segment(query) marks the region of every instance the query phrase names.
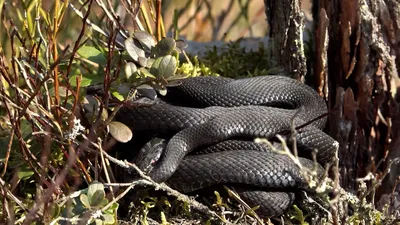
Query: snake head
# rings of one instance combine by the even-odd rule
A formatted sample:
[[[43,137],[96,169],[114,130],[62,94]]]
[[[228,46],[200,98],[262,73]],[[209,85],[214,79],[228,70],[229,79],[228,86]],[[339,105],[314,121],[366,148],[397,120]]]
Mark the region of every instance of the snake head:
[[[137,97],[140,98],[147,98],[154,101],[157,97],[157,92],[151,86],[147,85],[139,85],[141,86],[137,87]]]
[[[167,143],[168,142],[164,139],[158,138],[153,138],[142,147],[135,159],[134,162],[142,171],[148,174],[151,172],[160,159]]]
[[[145,84],[132,89],[128,95],[129,97],[128,97],[130,104],[139,105],[150,105],[154,104],[157,100],[157,93],[154,89],[154,88],[149,85]]]

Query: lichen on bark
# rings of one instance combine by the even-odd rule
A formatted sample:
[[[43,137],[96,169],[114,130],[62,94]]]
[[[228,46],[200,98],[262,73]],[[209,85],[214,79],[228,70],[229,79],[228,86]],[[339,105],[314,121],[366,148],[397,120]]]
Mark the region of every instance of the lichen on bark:
[[[277,67],[282,68],[283,72],[288,75],[299,80],[303,80],[307,72],[306,61],[304,53],[303,35],[304,23],[304,15],[300,8],[301,4],[301,0],[288,0],[272,1],[264,0],[269,30],[269,35],[270,39],[268,53],[274,64],[270,67]]]

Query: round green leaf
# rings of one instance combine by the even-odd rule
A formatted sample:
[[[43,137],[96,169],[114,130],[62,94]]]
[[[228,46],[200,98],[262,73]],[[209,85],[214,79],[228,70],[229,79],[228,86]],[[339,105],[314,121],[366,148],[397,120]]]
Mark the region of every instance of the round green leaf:
[[[114,215],[104,214],[103,216],[103,220],[104,224],[113,224],[115,223],[115,219]]]
[[[102,202],[105,200],[107,200],[108,203],[108,201],[109,200],[105,199],[105,194],[104,190],[96,190],[93,194],[89,199],[90,204],[92,207],[96,207],[101,206]]]
[[[103,225],[103,221],[100,219],[95,219],[94,224],[97,225]]]
[[[172,76],[174,75],[177,65],[176,58],[170,55],[166,55],[168,56],[161,57],[156,59],[152,65],[150,69],[150,72],[158,78],[162,78],[167,79]]]
[[[147,58],[147,63],[145,67],[150,68],[153,63],[154,63],[155,59],[149,58],[148,60]]]
[[[104,185],[102,183],[95,181],[91,183],[88,188],[87,195],[90,201],[94,195],[98,190],[102,191],[104,195],[102,196],[105,196],[104,187]]]
[[[135,64],[131,62],[129,62],[125,64],[125,78],[128,79],[135,73],[137,72],[137,68]]]
[[[117,121],[111,121],[109,125],[109,131],[113,138],[122,143],[125,143],[131,140],[132,138],[132,132],[129,127],[122,123]]]
[[[125,47],[129,55],[136,61],[137,61],[139,57],[145,57],[145,51],[141,48],[143,48],[140,43],[140,42],[136,40],[131,37],[127,38],[124,43]]]
[[[178,40],[176,40],[176,46],[178,51],[179,49],[179,53],[183,51],[182,50],[188,47],[188,45],[184,40],[180,39]]]
[[[81,194],[79,198],[80,200],[80,201],[84,207],[88,209],[90,208],[90,204],[88,196],[85,194]]]
[[[148,50],[152,50],[150,49],[155,46],[156,43],[152,35],[145,31],[136,31],[133,35],[141,44],[144,47]]]
[[[174,49],[175,49],[176,45],[176,43],[174,39],[167,37],[165,38],[164,38],[158,42],[154,49],[156,57],[165,56],[171,54]]]
[[[148,62],[148,58],[144,57],[138,57],[138,62],[140,66],[145,67],[147,66]]]

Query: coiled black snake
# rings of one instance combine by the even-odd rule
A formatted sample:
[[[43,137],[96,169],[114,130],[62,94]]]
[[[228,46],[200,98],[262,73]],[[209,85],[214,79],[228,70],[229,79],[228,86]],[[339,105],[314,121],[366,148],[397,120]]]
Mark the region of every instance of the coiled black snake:
[[[296,141],[300,156],[310,157],[313,150],[317,150],[316,160],[323,165],[330,161],[335,155],[338,147],[337,142],[321,131],[326,122],[326,117],[314,120],[327,112],[326,103],[313,89],[293,79],[282,76],[261,76],[236,80],[220,77],[200,77],[184,79],[181,84],[168,89],[167,97],[149,106],[140,107],[127,105],[121,108],[117,114],[115,119],[128,125],[134,133],[146,138],[160,137],[169,139],[161,156],[149,175],[157,182],[166,182],[172,187],[184,192],[189,192],[217,184],[244,184],[248,187],[237,189],[242,198],[260,206],[258,213],[263,216],[272,216],[281,214],[293,201],[296,190],[301,189],[308,190],[308,182],[297,163],[286,155],[273,152],[266,146],[249,141],[257,137],[269,139],[274,139],[278,133],[288,138],[292,123],[297,127],[313,120],[310,124],[297,130]],[[310,159],[298,158],[302,167],[310,169],[315,167],[315,163]],[[203,149],[204,154],[188,154],[198,149]],[[317,165],[318,177],[322,174],[323,168]]]

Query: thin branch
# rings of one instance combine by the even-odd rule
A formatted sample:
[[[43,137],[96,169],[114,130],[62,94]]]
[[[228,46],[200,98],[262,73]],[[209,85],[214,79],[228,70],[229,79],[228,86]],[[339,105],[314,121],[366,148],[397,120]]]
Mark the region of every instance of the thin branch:
[[[66,76],[67,78],[69,74],[71,69],[75,54],[79,48],[81,39],[83,38],[85,32],[86,26],[86,22],[89,16],[91,11],[91,7],[93,3],[93,0],[87,0],[86,3],[89,2],[87,11],[85,15],[82,20],[83,24],[82,23],[82,28],[78,37],[78,38],[75,43],[74,47],[72,51],[72,55],[71,55],[70,59],[66,72]]]

